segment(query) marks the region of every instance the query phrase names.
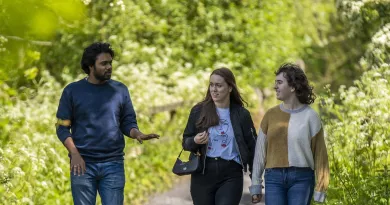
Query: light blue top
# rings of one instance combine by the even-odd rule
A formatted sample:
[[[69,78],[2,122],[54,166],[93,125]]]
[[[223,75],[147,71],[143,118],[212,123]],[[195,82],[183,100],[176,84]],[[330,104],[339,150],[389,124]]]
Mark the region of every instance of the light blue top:
[[[209,135],[209,139],[206,156],[211,157],[220,157],[226,160],[233,160],[240,164],[239,153],[236,144],[233,130],[232,125],[230,118],[230,112],[229,108],[217,108],[217,114],[219,115],[220,121],[219,125],[208,128]]]

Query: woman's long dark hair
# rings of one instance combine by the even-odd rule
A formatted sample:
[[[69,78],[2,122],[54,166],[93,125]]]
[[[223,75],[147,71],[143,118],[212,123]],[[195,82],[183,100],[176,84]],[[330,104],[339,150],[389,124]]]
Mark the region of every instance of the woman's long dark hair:
[[[208,86],[207,93],[204,100],[197,104],[201,106],[201,111],[200,116],[196,124],[196,127],[201,128],[207,128],[218,125],[220,120],[216,110],[215,104],[211,96],[210,90],[210,86]],[[232,87],[232,90],[230,94],[230,104],[236,104],[240,106],[243,106],[247,104],[245,100],[241,96],[236,85],[236,81],[233,73],[227,68],[223,67],[215,70],[210,74],[210,78],[213,75],[217,75],[222,77],[228,85]]]
[[[313,92],[313,87],[309,85],[309,84],[308,80],[303,70],[297,65],[289,63],[282,65],[275,73],[275,75],[280,75],[278,74],[283,73],[283,75],[286,79],[288,83],[288,85],[294,88],[295,88],[295,92],[298,99],[302,104],[311,104],[315,101],[316,97],[314,93]]]

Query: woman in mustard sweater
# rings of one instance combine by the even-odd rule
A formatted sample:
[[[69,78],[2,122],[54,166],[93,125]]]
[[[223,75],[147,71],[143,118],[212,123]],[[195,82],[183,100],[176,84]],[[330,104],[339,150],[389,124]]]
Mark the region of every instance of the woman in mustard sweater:
[[[304,205],[309,204],[314,193],[314,201],[323,202],[325,198],[325,193],[329,183],[329,174],[328,159],[324,136],[324,131],[319,116],[309,105],[314,102],[315,96],[304,72],[299,66],[292,64],[284,64],[275,72],[276,77],[274,89],[278,100],[282,101],[282,103],[268,110],[265,115],[261,123],[256,145],[253,167],[252,184],[250,188],[253,203],[259,203],[262,196],[261,185],[262,181],[261,178],[265,169],[264,177],[265,181],[265,203],[272,205]]]

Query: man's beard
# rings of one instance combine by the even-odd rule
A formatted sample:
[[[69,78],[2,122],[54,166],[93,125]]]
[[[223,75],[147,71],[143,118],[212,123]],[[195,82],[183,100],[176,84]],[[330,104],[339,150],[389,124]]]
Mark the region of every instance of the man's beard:
[[[111,76],[111,74],[106,74],[100,75],[96,73],[94,73],[95,80],[96,79],[100,81],[105,81],[110,80]]]
[[[96,79],[102,82],[109,80],[110,80],[111,76],[111,74],[107,74],[107,72],[106,72],[102,75],[101,75],[96,72],[96,68],[94,66],[94,69],[95,71],[93,75],[94,75],[95,79]]]

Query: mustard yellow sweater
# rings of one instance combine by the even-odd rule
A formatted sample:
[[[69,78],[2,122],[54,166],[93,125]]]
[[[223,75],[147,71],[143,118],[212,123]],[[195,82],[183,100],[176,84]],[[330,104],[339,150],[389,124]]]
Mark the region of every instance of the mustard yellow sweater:
[[[324,137],[324,133],[319,116],[311,107],[307,105],[297,110],[285,110],[282,105],[278,105],[267,111],[261,123],[256,145],[255,157],[253,164],[252,185],[250,189],[252,195],[261,193],[261,178],[265,168],[309,167],[315,170],[316,182],[314,197],[315,201],[323,202],[325,198],[325,193],[328,187],[329,181],[329,174],[328,157]]]

